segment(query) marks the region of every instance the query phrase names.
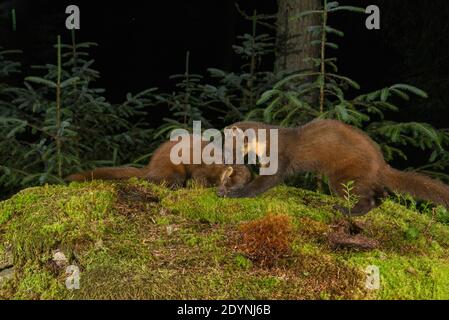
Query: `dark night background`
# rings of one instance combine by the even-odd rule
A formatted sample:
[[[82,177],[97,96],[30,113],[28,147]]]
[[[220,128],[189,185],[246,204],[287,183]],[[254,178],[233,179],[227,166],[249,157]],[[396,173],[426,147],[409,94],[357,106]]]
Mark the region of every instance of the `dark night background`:
[[[60,33],[67,42],[70,38],[69,33],[65,28],[65,7],[70,4],[79,5],[81,12],[81,29],[77,34],[77,41],[94,41],[101,45],[92,53],[96,61],[96,68],[103,74],[98,85],[107,89],[107,96],[114,102],[121,101],[127,92],[136,92],[149,87],[158,87],[164,90],[170,90],[169,75],[182,72],[184,68],[185,52],[190,49],[192,71],[204,75],[208,67],[216,67],[228,70],[239,68],[239,63],[233,56],[231,47],[238,35],[249,31],[249,26],[235,9],[235,1],[228,0],[210,1],[203,0],[189,1],[146,1],[130,0],[125,2],[105,1],[89,1],[9,0],[2,3],[3,8],[15,7],[17,12],[17,32],[12,32],[4,17],[1,25],[0,42],[3,47],[24,49],[24,66],[53,62],[55,55],[52,45],[56,40],[56,35]],[[340,1],[340,3],[364,6],[371,4],[379,5],[381,12],[381,31],[370,31],[365,28],[365,15],[351,14],[340,14],[330,21],[331,25],[345,31],[346,37],[340,42],[340,49],[337,53],[341,73],[349,76],[360,83],[364,92],[391,84],[404,82],[418,86],[429,93],[430,98],[426,100],[415,98],[403,106],[407,111],[394,116],[397,121],[426,121],[437,127],[447,127],[449,116],[447,111],[449,99],[449,2],[444,0],[416,1],[398,0]],[[274,14],[278,3],[274,0],[255,1],[239,0],[239,6],[250,13],[255,8],[261,13]]]

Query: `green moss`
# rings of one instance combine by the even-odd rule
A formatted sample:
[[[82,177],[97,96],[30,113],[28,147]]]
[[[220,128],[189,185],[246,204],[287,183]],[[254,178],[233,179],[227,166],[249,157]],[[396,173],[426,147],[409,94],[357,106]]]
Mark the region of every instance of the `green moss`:
[[[240,254],[238,254],[235,258],[235,263],[238,268],[243,268],[241,269],[247,270],[251,268],[252,267],[252,263],[251,260],[250,260],[244,256]]]
[[[26,268],[21,280],[13,296],[14,299],[27,299],[25,300],[34,299],[60,299],[65,297],[65,289],[63,284],[50,273],[39,269],[34,267]]]
[[[0,290],[0,297],[11,299],[296,299],[449,299],[449,230],[447,212],[439,207],[435,212],[422,214],[389,200],[385,201],[382,206],[356,221],[364,226],[362,235],[377,240],[380,244],[376,250],[365,252],[332,248],[327,241],[327,234],[332,231],[331,225],[338,215],[331,208],[341,200],[309,191],[283,186],[277,187],[254,199],[224,199],[216,197],[215,190],[194,186],[176,191],[134,179],[124,183],[73,183],[68,186],[46,186],[24,190],[8,200],[0,203],[0,255],[5,254],[7,245],[12,245],[16,274],[13,280]],[[270,213],[290,215],[296,230],[291,255],[282,258],[269,268],[259,265],[238,251],[240,223],[256,219]],[[65,268],[56,266],[52,259],[55,250],[63,251],[69,263],[78,266],[81,272],[80,289],[71,291],[65,288]],[[366,279],[364,271],[368,265],[379,266],[382,283],[379,290],[369,291],[364,286]]]
[[[384,246],[390,250],[404,254],[417,253],[428,256],[441,256],[447,253],[449,246],[449,230],[448,226],[424,214],[420,214],[414,211],[408,209],[388,199],[378,208],[372,211],[367,215],[360,219],[369,225],[366,234],[382,241]]]
[[[359,266],[365,268],[369,265],[374,265],[378,267],[380,272],[380,289],[377,293],[377,297],[381,299],[449,299],[449,259],[432,259],[425,257],[403,256],[392,253],[388,254],[381,253],[375,254],[368,254],[353,256],[350,260]]]
[[[184,189],[170,194],[162,200],[162,205],[173,210],[174,213],[182,214],[188,218],[197,220],[201,222],[216,223],[232,223],[257,219],[270,212],[274,212],[278,214],[287,214],[299,217],[306,216],[322,221],[328,221],[334,216],[332,212],[324,209],[329,209],[332,202],[330,197],[327,197],[303,190],[280,186],[269,191],[255,199],[234,199],[218,198],[213,189]],[[316,207],[309,206],[312,202]]]

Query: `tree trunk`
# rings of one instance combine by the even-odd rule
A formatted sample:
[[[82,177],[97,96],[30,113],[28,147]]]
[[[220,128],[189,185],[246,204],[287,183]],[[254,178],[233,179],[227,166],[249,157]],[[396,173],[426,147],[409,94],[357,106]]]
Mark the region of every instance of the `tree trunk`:
[[[313,69],[313,64],[309,61],[305,61],[306,58],[319,58],[320,52],[319,46],[312,46],[311,41],[313,40],[310,32],[308,32],[308,27],[320,24],[320,15],[316,14],[303,17],[299,19],[291,19],[300,13],[309,10],[318,10],[322,8],[322,0],[278,0],[277,29],[277,49],[275,67],[275,72],[284,72],[291,73],[307,69]]]

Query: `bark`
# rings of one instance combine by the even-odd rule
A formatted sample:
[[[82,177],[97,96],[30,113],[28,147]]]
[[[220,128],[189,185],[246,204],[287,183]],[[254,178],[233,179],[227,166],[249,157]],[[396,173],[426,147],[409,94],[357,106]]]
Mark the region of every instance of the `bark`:
[[[322,0],[278,0],[278,10],[277,23],[278,27],[277,36],[277,49],[275,67],[276,72],[283,72],[291,73],[306,69],[313,68],[312,62],[306,62],[304,59],[309,57],[318,58],[320,54],[319,46],[311,46],[312,37],[308,30],[309,26],[320,25],[321,16],[316,14],[304,17],[300,19],[291,19],[303,11],[312,10],[318,10],[322,8]]]

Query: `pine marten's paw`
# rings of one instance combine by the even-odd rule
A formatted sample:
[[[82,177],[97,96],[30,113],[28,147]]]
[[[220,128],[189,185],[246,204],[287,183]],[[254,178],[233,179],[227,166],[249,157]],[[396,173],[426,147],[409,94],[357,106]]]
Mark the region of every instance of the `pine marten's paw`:
[[[238,189],[232,189],[227,192],[225,196],[225,197],[230,198],[252,198],[256,196],[254,194],[248,193],[246,188],[240,188]]]
[[[220,188],[220,186],[217,190],[217,196],[219,197],[223,197],[223,198],[227,196],[228,190],[224,189],[226,188]]]

